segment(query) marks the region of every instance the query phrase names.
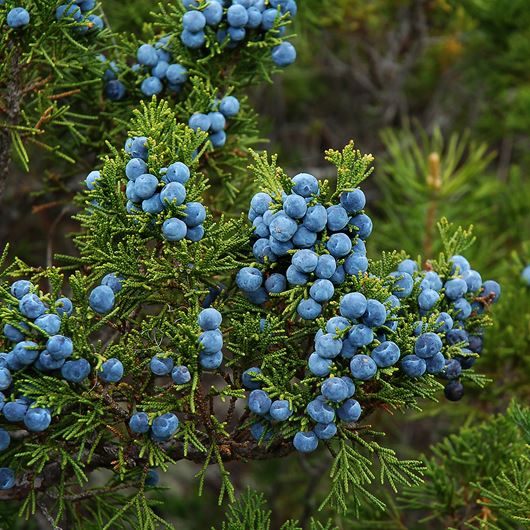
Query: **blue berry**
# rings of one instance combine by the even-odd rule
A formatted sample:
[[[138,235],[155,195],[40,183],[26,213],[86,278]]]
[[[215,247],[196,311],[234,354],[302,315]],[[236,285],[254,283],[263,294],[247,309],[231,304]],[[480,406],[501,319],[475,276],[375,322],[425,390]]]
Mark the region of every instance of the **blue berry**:
[[[367,355],[360,354],[353,357],[350,362],[350,370],[354,379],[364,380],[368,380],[374,377],[377,372],[377,366],[373,359]]]
[[[199,343],[202,347],[202,351],[206,354],[213,354],[221,350],[223,343],[223,338],[222,333],[218,330],[211,330],[202,332],[199,338]]]
[[[9,388],[12,382],[12,378],[10,370],[6,367],[2,367],[1,369],[0,367],[0,390],[5,390]]]
[[[187,69],[183,66],[179,64],[170,64],[167,69],[165,74],[167,79],[169,83],[173,84],[177,84],[177,85],[185,83],[188,78],[188,73]]]
[[[5,324],[3,328],[3,332],[6,338],[11,341],[16,342],[20,341],[24,339],[24,334],[16,328],[10,324]],[[25,324],[23,323],[18,323],[21,324]],[[23,327],[27,327],[25,326],[20,326]]]
[[[111,358],[102,364],[100,371],[99,376],[102,381],[106,383],[115,383],[119,382],[122,378],[124,373],[124,369],[123,364],[119,360],[115,358]]]
[[[405,374],[412,378],[416,378],[421,376],[425,373],[426,369],[426,364],[425,360],[415,355],[407,355],[402,359],[401,363],[401,367]]]
[[[178,182],[170,182],[163,187],[160,196],[161,199],[164,204],[174,204],[179,205],[183,204],[186,197],[186,190],[182,184]]]
[[[15,476],[13,470],[4,466],[3,468],[0,468],[0,490],[8,490],[13,488],[15,484]]]
[[[356,400],[352,399],[347,399],[337,410],[337,415],[339,419],[345,422],[356,422],[360,418],[362,411],[360,404]]]
[[[448,299],[452,300],[456,300],[463,297],[467,291],[467,284],[463,279],[459,278],[448,280],[445,284],[445,294]]]
[[[257,441],[263,440],[264,441],[268,441],[271,437],[271,433],[267,431],[267,428],[263,424],[259,423],[253,423],[250,428],[250,432],[253,438]]]
[[[193,114],[190,118],[188,123],[189,127],[196,131],[199,130],[206,131],[210,130],[211,122],[209,115],[202,113],[197,113]]]
[[[150,76],[142,81],[141,86],[141,90],[146,96],[150,97],[161,93],[163,89],[163,85],[159,78],[155,76]]]
[[[311,298],[307,299],[304,299],[300,301],[297,307],[297,312],[302,319],[309,320],[313,320],[317,318],[321,314],[322,310],[322,306]]]
[[[451,401],[459,401],[463,397],[464,393],[464,388],[460,381],[456,380],[452,380],[446,385],[444,389],[444,393],[447,399]]]
[[[360,255],[353,253],[346,258],[344,265],[344,269],[347,274],[355,276],[361,273],[365,273],[368,269],[368,259],[364,255]]]
[[[162,179],[165,183],[174,182],[178,182],[184,184],[189,180],[190,176],[190,171],[188,167],[184,163],[180,162],[175,162],[168,167],[166,172]],[[191,204],[200,204],[198,203],[188,203]]]
[[[361,190],[357,188],[350,192],[345,192],[341,193],[340,198],[340,203],[345,209],[348,213],[352,214],[357,212],[363,209],[366,203],[366,199],[364,194]]]
[[[261,287],[263,280],[263,276],[260,270],[256,268],[252,267],[244,267],[237,273],[236,278],[236,282],[239,288],[244,291],[249,292],[257,291]]]
[[[307,211],[307,204],[304,198],[297,194],[290,194],[292,195],[287,195],[283,201],[283,209],[286,214],[290,217],[294,219],[300,219],[304,217]]]
[[[348,329],[351,325],[348,319],[343,317],[337,316],[330,318],[326,324],[326,330],[328,333],[335,334],[339,330],[343,330]]]
[[[373,224],[370,218],[365,214],[358,214],[350,220],[350,224],[357,229],[357,234],[362,240],[366,240],[370,235],[372,231]]]
[[[162,226],[162,234],[165,239],[172,242],[181,240],[185,238],[187,231],[187,227],[185,223],[181,220],[176,218],[172,218],[165,220]]]
[[[373,330],[369,327],[363,324],[357,324],[353,325],[348,334],[348,341],[355,347],[359,347],[366,346],[372,343],[374,338]]]
[[[205,42],[205,35],[203,31],[198,31],[200,32],[193,33],[188,30],[184,29],[180,35],[182,43],[187,47],[191,49],[197,49],[203,46]]]
[[[20,365],[29,365],[33,363],[39,355],[38,346],[35,342],[31,341],[22,341],[17,344],[13,350],[13,354]]]
[[[293,188],[293,192],[304,197],[309,197],[314,196],[319,194],[319,187],[318,180],[312,175],[305,173],[301,173],[294,176],[292,180],[294,184]]]
[[[143,65],[152,67],[156,65],[158,61],[158,56],[154,47],[148,44],[143,44],[138,48],[137,53],[137,62]]]
[[[219,112],[209,112],[208,116],[210,120],[210,130],[215,133],[223,131],[226,125],[226,120],[223,114]]]
[[[138,434],[146,434],[149,430],[149,420],[148,415],[144,412],[138,412],[132,415],[129,421],[129,426],[132,432]]]
[[[40,354],[34,366],[38,369],[42,371],[51,371],[60,369],[65,363],[65,359],[55,359],[51,356],[47,350],[43,350]]]
[[[263,215],[269,208],[269,206],[272,202],[272,198],[267,194],[263,192],[258,192],[260,193],[255,194],[251,200],[251,208],[259,215]]]
[[[335,272],[337,268],[337,263],[334,257],[327,254],[323,254],[318,257],[318,262],[315,271],[315,275],[319,278],[324,279],[328,279],[332,277]]]
[[[296,450],[302,453],[308,453],[312,452],[316,450],[318,446],[318,439],[314,432],[297,432],[293,439],[293,444]]]
[[[150,364],[150,368],[153,374],[160,376],[164,376],[169,374],[173,368],[174,362],[172,358],[168,357],[161,357],[156,355],[151,358]]]
[[[326,227],[327,221],[327,211],[322,204],[317,204],[308,208],[305,216],[303,222],[303,226],[308,230],[316,233],[322,231]]]
[[[430,288],[422,290],[418,297],[418,304],[420,308],[424,311],[428,311],[432,309],[436,304],[439,300],[440,296],[439,296],[438,292]]]
[[[36,407],[38,408],[29,408],[26,413],[24,417],[24,423],[27,428],[30,432],[41,432],[47,429],[51,422],[51,416],[50,412],[46,409]]]
[[[432,271],[426,272],[421,284],[422,289],[428,288],[432,289],[436,291],[440,291],[443,285],[441,280],[439,276],[436,272]]]
[[[310,250],[306,249],[302,249],[297,251],[292,258],[292,265],[298,270],[303,273],[308,273],[312,272],[316,269],[319,259],[318,255],[314,252]]]
[[[4,416],[5,420],[11,423],[18,423],[23,421],[25,416],[28,409],[28,402],[18,399],[15,401],[9,402],[5,404],[2,411]]]
[[[340,378],[336,377],[332,377],[323,382],[321,389],[321,393],[327,400],[335,402],[340,402],[345,400],[348,396],[349,392],[349,388],[345,381]]]
[[[155,418],[152,423],[151,429],[153,438],[157,441],[165,441],[170,439],[174,435],[177,430],[179,425],[179,421],[176,415],[172,413],[167,413],[162,415]]]
[[[276,19],[280,16],[277,10],[271,8],[266,10],[262,14],[262,28],[266,31],[271,30],[274,26]]]
[[[157,178],[153,174],[146,173],[139,176],[134,182],[134,191],[140,199],[147,199],[151,197],[155,192],[158,186],[159,182]]]
[[[191,375],[187,366],[177,366],[173,368],[171,375],[173,382],[178,385],[182,385],[186,384],[191,381]]]
[[[206,24],[206,19],[203,13],[199,11],[188,11],[183,15],[182,19],[183,27],[189,31],[195,33],[203,30]]]
[[[196,227],[188,227],[187,230],[186,235],[186,239],[187,239],[193,242],[197,242],[201,240],[204,236],[205,232],[204,227],[200,225]]]
[[[5,429],[1,428],[0,429],[0,452],[5,450],[9,447],[11,440],[11,438],[9,434]]]
[[[237,115],[240,109],[240,104],[238,100],[233,96],[225,96],[221,101],[219,105],[219,111],[227,118]]]
[[[338,231],[344,229],[348,223],[350,218],[346,210],[342,206],[338,205],[334,205],[327,208],[327,228],[332,231]]]
[[[335,412],[333,408],[324,401],[320,399],[315,399],[308,403],[306,410],[311,419],[317,423],[329,423],[335,420]]]
[[[417,356],[423,359],[429,358],[433,356],[437,353],[441,351],[443,345],[442,341],[438,335],[432,332],[428,332],[420,335],[416,340],[414,348],[414,351]]]
[[[400,354],[400,350],[398,346],[394,342],[390,341],[383,342],[372,350],[371,355],[372,359],[374,360],[378,367],[385,368],[394,365],[399,360]]]
[[[223,359],[223,354],[221,350],[213,354],[208,354],[204,352],[200,352],[199,356],[199,360],[202,367],[207,370],[214,370],[220,367],[222,363]]]
[[[405,272],[412,276],[417,270],[418,272],[418,266],[416,262],[410,259],[405,259],[398,265],[397,270],[400,272]]]
[[[386,321],[387,313],[385,306],[380,302],[373,299],[367,300],[366,311],[363,317],[364,324],[370,327],[375,327],[383,325]]]
[[[325,424],[321,423],[317,423],[314,428],[313,431],[318,438],[322,440],[328,440],[332,438],[336,434],[337,430],[336,424],[332,422],[332,423]]]
[[[272,59],[275,65],[279,67],[286,67],[294,63],[297,57],[297,53],[295,47],[289,42],[286,41],[276,46],[272,50]]]
[[[26,26],[30,20],[30,16],[27,10],[21,7],[15,7],[8,12],[6,19],[8,26],[12,28],[17,29]]]
[[[211,26],[217,26],[221,22],[223,15],[223,8],[221,3],[217,1],[211,0],[210,1],[202,12],[205,18],[207,24]]]
[[[344,317],[350,319],[356,319],[362,317],[366,311],[367,307],[367,301],[365,297],[362,293],[348,293],[341,298],[340,303],[340,314]]]
[[[500,285],[496,282],[492,280],[488,280],[483,283],[482,287],[483,289],[482,296],[488,297],[492,298],[493,303],[496,303],[500,297],[501,293],[501,289]]]
[[[222,322],[222,317],[221,313],[217,310],[213,308],[208,308],[201,311],[198,317],[198,324],[200,328],[204,331],[213,330],[219,328]]]
[[[21,298],[19,302],[19,309],[22,314],[28,318],[35,319],[45,313],[46,307],[43,302],[39,299],[37,295],[31,293],[27,293]]]
[[[432,374],[437,374],[441,372],[445,366],[445,358],[441,352],[437,352],[435,355],[429,358],[425,359],[427,373]]]
[[[460,298],[454,302],[453,306],[455,313],[456,317],[460,320],[465,320],[470,316],[472,312],[472,308],[470,303],[464,298]]]
[[[269,228],[272,237],[278,240],[278,241],[285,242],[292,238],[296,232],[298,227],[297,223],[283,212],[281,212],[275,216],[271,222]]]
[[[280,293],[286,290],[287,282],[285,276],[279,273],[274,273],[266,279],[265,284],[265,289],[270,293]]]
[[[450,359],[452,360],[447,360],[443,371],[444,375],[447,379],[455,379],[459,377],[461,373],[462,369],[460,362],[456,359]]]
[[[308,367],[310,372],[314,375],[318,377],[323,377],[329,374],[331,369],[332,361],[331,359],[326,359],[322,357],[316,353],[312,353],[309,357],[308,362]]]
[[[260,415],[264,415],[268,413],[271,407],[272,402],[267,393],[259,389],[251,391],[248,398],[248,408],[253,412]]]
[[[349,254],[352,248],[352,243],[350,237],[344,233],[336,233],[331,235],[327,243],[326,242],[326,247],[332,256],[339,258],[344,257]]]
[[[61,316],[64,314],[71,315],[73,311],[73,305],[70,299],[66,297],[60,297],[55,303],[55,307],[57,314]]]
[[[291,249],[293,245],[298,248],[308,248],[312,247],[315,243],[317,239],[317,234],[309,230],[309,229],[302,225],[303,226],[299,226],[295,234],[292,239]]]
[[[334,293],[334,287],[331,281],[324,279],[317,279],[311,287],[309,293],[312,299],[320,303],[326,302],[332,298]]]
[[[115,294],[121,291],[123,284],[123,277],[115,274],[116,273],[108,273],[101,281],[101,285],[109,286]]]
[[[234,4],[229,7],[226,14],[227,18],[228,24],[233,27],[238,28],[242,27],[246,25],[248,21],[248,14],[246,9],[242,5]]]
[[[467,285],[467,292],[473,293],[479,291],[482,285],[482,280],[481,276],[478,272],[473,270],[470,270],[462,274],[462,276]]]
[[[184,223],[189,227],[193,227],[197,226],[201,224],[205,221],[206,217],[206,209],[201,203],[197,202],[189,202],[185,205],[184,214]]]
[[[454,323],[452,318],[449,314],[445,312],[441,312],[437,318],[436,320],[436,324],[438,325],[437,331],[441,332],[442,333],[447,333],[453,327],[453,323]]]
[[[394,279],[393,294],[399,298],[405,298],[411,295],[414,284],[413,278],[409,273],[405,272],[401,272],[393,272],[389,275]]]
[[[459,255],[455,255],[450,258],[450,262],[452,263],[451,275],[456,273],[462,275],[470,270],[470,265],[467,259]]]
[[[13,296],[20,300],[24,296],[29,293],[34,284],[26,280],[18,280],[13,283],[10,288],[10,291]]]
[[[96,312],[101,314],[105,314],[111,311],[114,306],[115,302],[115,296],[113,290],[109,287],[104,285],[100,285],[93,289],[90,294],[89,299],[89,304],[92,309]]]
[[[320,356],[324,358],[334,358],[340,354],[342,347],[342,340],[337,337],[333,334],[329,333],[326,334],[322,333],[317,335],[315,342],[315,347],[316,353]]]
[[[159,483],[160,477],[158,473],[155,469],[149,469],[146,475],[145,480],[145,485],[149,487],[154,487]]]
[[[261,383],[255,380],[255,375],[258,375],[262,373],[261,369],[257,367],[253,367],[244,371],[241,377],[242,381],[244,387],[250,390],[260,389]]]
[[[287,400],[276,400],[272,402],[270,408],[269,413],[273,420],[278,421],[285,421],[291,416],[293,412]]]
[[[89,376],[91,368],[89,362],[85,359],[79,359],[72,361],[66,361],[61,369],[61,374],[64,379],[68,381],[77,383],[81,382]]]

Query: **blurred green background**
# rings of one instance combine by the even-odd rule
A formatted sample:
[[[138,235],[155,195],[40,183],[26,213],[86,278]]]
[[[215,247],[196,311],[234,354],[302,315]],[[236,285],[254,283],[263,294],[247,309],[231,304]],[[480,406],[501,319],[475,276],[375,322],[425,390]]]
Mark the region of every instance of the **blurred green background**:
[[[324,161],[323,150],[342,147],[352,138],[359,148],[376,156],[374,176],[364,184],[375,229],[370,241],[372,255],[384,250],[400,249],[429,258],[441,249],[432,220],[445,216],[454,224],[474,225],[477,241],[469,255],[475,268],[489,277],[501,279],[505,293],[497,312],[497,325],[487,334],[486,353],[476,367],[496,380],[484,392],[470,391],[462,402],[428,406],[422,414],[372,417],[375,429],[387,432],[385,443],[395,448],[401,458],[414,458],[463,425],[471,425],[504,410],[512,396],[528,403],[530,395],[530,310],[528,300],[521,301],[519,275],[523,263],[530,262],[530,251],[524,240],[530,240],[530,148],[530,10],[528,0],[302,0],[295,27],[298,61],[271,84],[254,88],[250,98],[261,117],[262,134],[271,141],[262,147],[279,154],[279,163],[293,173],[303,170],[321,177],[332,177],[331,169]],[[39,171],[28,175],[20,172],[3,205],[0,241],[11,241],[14,252],[33,265],[48,263],[52,252],[74,252],[65,234],[76,227],[68,219],[72,209],[68,200],[56,204],[54,196],[40,193]],[[234,465],[229,468],[240,491],[249,485],[264,493],[270,502],[273,529],[292,516],[305,523],[314,515],[325,491],[329,462],[322,452],[313,457]],[[164,502],[159,509],[180,528],[197,530],[220,524],[224,509],[217,506],[219,479],[212,469],[202,498],[198,499],[194,465],[182,461],[162,477]],[[143,0],[103,0],[103,8],[113,30],[138,32],[156,4]],[[439,521],[418,523],[419,513],[412,511],[393,517],[391,510],[385,518],[394,520],[373,528],[442,528]],[[338,522],[343,528],[354,528],[353,520]],[[394,493],[380,492],[393,502]],[[43,167],[41,171],[53,175],[53,168]],[[238,211],[246,210],[246,204],[237,204]],[[323,513],[322,520],[335,514]]]

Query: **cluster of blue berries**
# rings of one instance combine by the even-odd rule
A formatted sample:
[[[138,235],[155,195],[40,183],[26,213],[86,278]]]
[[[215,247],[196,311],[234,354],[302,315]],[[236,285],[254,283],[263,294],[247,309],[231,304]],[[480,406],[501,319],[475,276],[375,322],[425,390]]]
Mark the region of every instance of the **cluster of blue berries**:
[[[29,24],[30,20],[30,16],[28,11],[24,8],[20,7],[15,7],[10,10],[7,14],[6,20],[8,26],[14,29],[22,28]],[[0,4],[4,4],[1,1]]]
[[[101,280],[100,285],[94,288],[89,295],[89,305],[91,309],[100,314],[107,314],[114,308],[115,302],[115,295],[121,291],[123,287],[123,277],[114,273],[109,273]],[[99,172],[91,172],[95,174]]]
[[[222,321],[222,316],[220,311],[210,307],[202,310],[199,314],[197,322],[202,331],[198,339],[200,349],[199,358],[200,365],[205,369],[210,370],[215,370],[221,366],[223,359],[223,336],[220,328]]]
[[[182,0],[187,11],[182,17],[182,32],[180,36],[182,43],[191,50],[201,48],[205,45],[207,28],[211,28],[215,33],[218,42],[223,43],[228,40],[228,47],[235,48],[247,38],[255,40],[262,38],[269,31],[273,30],[278,18],[284,16],[288,19],[297,15],[297,5],[295,0],[210,0],[204,8],[200,8],[195,0]],[[283,42],[272,49],[272,60],[277,66],[285,67],[293,63],[296,59],[296,49],[290,42]],[[283,35],[286,27],[282,26],[277,29],[278,36]]]
[[[3,330],[5,337],[10,341],[16,343],[9,353],[0,353],[0,390],[5,390],[9,388],[12,382],[12,372],[31,366],[42,372],[49,372],[59,370],[64,379],[71,382],[79,382],[88,377],[90,370],[90,365],[86,359],[68,360],[73,355],[73,343],[70,338],[60,333],[62,318],[66,315],[71,315],[73,308],[72,302],[67,297],[62,297],[57,300],[52,311],[34,292],[34,286],[28,280],[18,280],[11,285],[11,294],[19,300],[18,309],[22,316],[32,321],[32,327],[21,321],[17,325],[5,324]]]
[[[522,279],[526,284],[530,286],[530,265],[529,265],[525,267],[522,272]]]
[[[74,28],[80,33],[86,33],[90,31],[101,31],[104,27],[104,23],[101,17],[95,14],[87,14],[96,7],[96,0],[75,0],[74,4],[71,2],[60,5],[56,9],[55,15],[57,20],[65,18],[71,19],[79,24]]]
[[[173,358],[156,355],[152,357],[150,364],[150,369],[153,374],[158,377],[163,377],[171,374],[172,381],[177,385],[183,385],[189,383],[191,380],[191,374],[188,368],[184,365],[174,366]]]
[[[99,54],[97,57],[99,61],[107,66],[103,76],[105,96],[112,101],[117,101],[123,99],[126,93],[126,86],[118,79],[119,69],[115,61],[109,61],[104,54]]]
[[[196,131],[201,130],[209,133],[209,140],[214,148],[219,148],[225,145],[227,137],[225,130],[227,119],[236,116],[240,109],[240,104],[237,98],[233,96],[226,96],[219,101],[215,102],[211,111],[207,113],[202,113],[196,112],[190,118],[188,123],[189,127]]]
[[[269,294],[278,294],[296,286],[309,286],[309,297],[301,300],[296,308],[298,313],[303,319],[314,320],[322,313],[323,305],[333,297],[335,288],[343,283],[347,276],[366,272],[368,268],[365,243],[372,230],[372,220],[362,211],[366,202],[364,194],[360,189],[341,193],[339,204],[326,206],[317,200],[320,192],[318,180],[312,175],[302,172],[292,179],[293,186],[290,193],[285,193],[277,200],[272,199],[267,193],[259,192],[252,198],[248,218],[253,223],[256,240],[253,245],[253,254],[263,270],[257,267],[245,267],[238,272],[236,282],[252,302],[260,304],[268,300]]]
[[[128,180],[126,194],[128,200],[126,208],[129,214],[139,214],[143,212],[152,215],[157,215],[168,210],[172,216],[166,219],[162,225],[162,236],[168,241],[172,242],[179,241],[185,238],[193,242],[199,242],[204,236],[203,223],[206,217],[206,210],[200,202],[185,202],[187,192],[185,186],[190,178],[190,170],[188,166],[178,161],[160,170],[160,178],[148,172],[147,162],[148,158],[147,141],[146,137],[129,138],[125,145],[125,151],[132,156],[126,166],[125,172]]]
[[[404,357],[401,362],[401,369],[410,377],[419,377],[426,373],[438,375],[449,381],[445,387],[445,394],[448,400],[456,401],[462,398],[465,389],[459,379],[463,369],[470,368],[475,362],[483,347],[483,331],[472,323],[473,317],[483,313],[487,305],[498,302],[501,292],[500,284],[492,280],[482,281],[481,274],[472,269],[465,256],[456,255],[451,258],[451,271],[445,279],[433,270],[419,271],[415,261],[405,260],[399,264],[397,271],[391,274],[394,285],[394,295],[404,298],[411,295],[415,285],[419,283],[419,293],[417,297],[417,303],[422,320],[417,321],[415,325],[416,340],[413,353]],[[435,310],[438,315],[434,327],[427,322]]]
[[[178,93],[188,78],[188,73],[186,68],[182,65],[174,62],[170,52],[165,48],[170,38],[166,36],[159,39],[155,45],[145,44],[138,47],[137,54],[137,63],[132,66],[132,70],[148,76],[143,79],[141,86],[141,90],[145,95],[149,97],[160,94],[164,88],[164,80],[167,84],[168,90],[174,93]]]
[[[147,137],[136,137],[127,139],[125,146],[125,150],[131,157],[126,166],[125,173],[128,180],[125,191],[128,200],[126,206],[127,212],[132,215],[148,214],[152,216],[169,213],[171,217],[165,219],[161,229],[163,238],[171,242],[179,241],[185,238],[193,242],[199,242],[204,236],[203,222],[206,218],[206,209],[201,203],[193,201],[185,203],[187,193],[185,185],[190,178],[190,168],[182,162],[176,162],[165,168],[161,169],[159,177],[149,172],[147,162],[148,158]],[[108,310],[100,311],[98,306],[91,305],[96,312],[104,313],[110,311],[114,303],[114,298],[108,289],[95,288],[103,294],[104,300],[102,308],[109,306]],[[94,190],[101,175],[99,171],[92,171],[86,178],[85,183],[88,190]]]
[[[166,413],[159,416],[155,417],[150,426],[149,417],[146,412],[137,412],[130,417],[129,424],[130,431],[136,434],[145,434],[149,433],[152,440],[158,442],[164,442],[171,439],[178,429],[179,425],[178,417],[172,413]]]

